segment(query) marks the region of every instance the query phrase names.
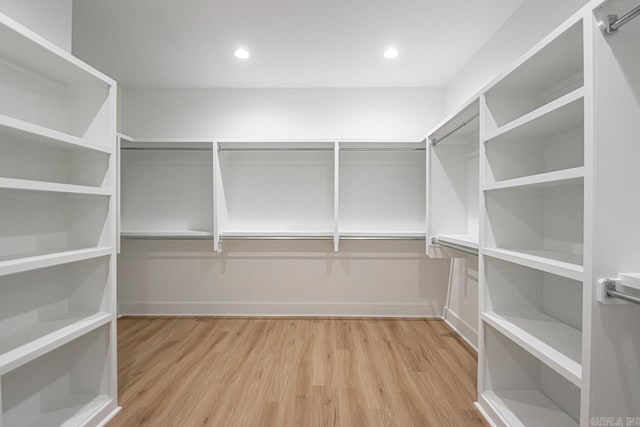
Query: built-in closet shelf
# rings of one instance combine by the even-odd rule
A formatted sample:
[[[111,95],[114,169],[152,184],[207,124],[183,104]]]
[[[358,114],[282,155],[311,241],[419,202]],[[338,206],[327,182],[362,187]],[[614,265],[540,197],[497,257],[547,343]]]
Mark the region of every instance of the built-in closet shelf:
[[[335,233],[331,232],[325,232],[311,231],[307,232],[301,231],[226,231],[219,234],[222,239],[226,238],[231,239],[237,238],[250,239],[254,238],[257,239],[283,238],[284,239],[288,238],[297,239],[332,239]]]
[[[579,281],[583,281],[583,267],[581,263],[581,255],[570,254],[558,251],[546,250],[512,250],[497,248],[483,248],[482,252],[484,255],[510,262],[553,274]]]
[[[74,339],[87,333],[111,321],[113,317],[110,313],[102,312],[92,314],[71,312],[59,315],[50,319],[44,320],[35,325],[0,338],[0,376],[25,364],[69,342]]]
[[[396,239],[426,239],[426,232],[422,231],[346,231],[339,231],[339,238],[344,239],[387,239],[391,240]]]
[[[30,424],[31,427],[60,426],[66,427],[79,426],[83,425],[90,417],[111,403],[113,399],[106,395],[80,394],[70,394],[50,409],[42,413],[35,423]]]
[[[526,390],[524,391],[485,391],[480,397],[482,401],[492,408],[502,419],[504,424],[513,427],[549,426],[558,427],[578,427],[578,423],[549,399],[541,392],[537,390]]]
[[[584,88],[581,87],[529,113],[500,127],[486,137],[484,141],[488,142],[504,135],[506,137],[522,139],[552,135],[580,126],[584,120]]]
[[[479,240],[478,236],[466,235],[437,235],[436,238],[438,242],[449,243],[458,246],[475,249],[479,249]]]
[[[110,147],[98,145],[86,139],[77,137],[55,130],[8,116],[0,114],[0,135],[4,137],[9,136],[56,147],[55,148],[88,150],[111,155],[112,151]]]
[[[499,181],[494,183],[485,185],[483,189],[485,191],[513,188],[543,188],[554,187],[581,182],[584,178],[585,170],[583,166],[574,168],[539,174],[518,178]]]
[[[213,233],[204,231],[186,231],[121,231],[121,237],[125,239],[145,239],[168,240],[179,240],[184,239],[195,240],[193,239],[209,240],[213,239]]]
[[[640,290],[640,273],[620,273],[619,276],[622,281],[623,286],[631,288]]]
[[[110,195],[112,190],[109,188],[105,188],[79,185],[67,184],[51,182],[32,180],[8,178],[4,178],[0,177],[0,189],[10,189],[32,191],[51,192],[55,192],[73,194],[98,195],[102,195],[106,196]]]
[[[66,251],[42,254],[26,257],[0,261],[0,276],[7,275],[37,269],[59,265],[73,262],[86,260],[99,257],[111,255],[113,251],[110,247],[98,247],[92,248],[70,250]]]
[[[581,344],[582,340],[581,331],[570,326],[540,312],[531,310],[525,311],[512,311],[503,310],[482,313],[482,319],[514,342],[577,386],[581,386]]]

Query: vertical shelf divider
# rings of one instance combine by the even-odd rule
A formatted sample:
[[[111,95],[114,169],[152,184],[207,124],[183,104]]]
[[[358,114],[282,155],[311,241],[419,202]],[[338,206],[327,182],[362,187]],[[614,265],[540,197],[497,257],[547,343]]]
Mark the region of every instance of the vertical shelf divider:
[[[333,238],[334,244],[334,252],[339,252],[339,212],[340,184],[339,176],[340,164],[340,142],[336,141],[334,144],[334,234]]]
[[[218,253],[222,253],[222,247],[220,235],[220,226],[219,222],[220,214],[219,210],[220,206],[219,200],[221,193],[218,187],[222,185],[221,178],[219,150],[219,143],[215,141],[212,144],[212,157],[213,161],[212,170],[213,177],[212,175],[213,184],[212,188],[213,192],[213,207],[212,211],[213,219],[213,250]]]

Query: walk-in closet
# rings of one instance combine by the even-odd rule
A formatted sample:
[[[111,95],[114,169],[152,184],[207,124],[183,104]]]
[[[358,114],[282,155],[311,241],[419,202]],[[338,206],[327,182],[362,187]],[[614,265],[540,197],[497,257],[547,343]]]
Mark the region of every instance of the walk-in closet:
[[[640,425],[640,168],[640,0],[350,1],[0,0],[0,427],[273,426],[631,427]]]

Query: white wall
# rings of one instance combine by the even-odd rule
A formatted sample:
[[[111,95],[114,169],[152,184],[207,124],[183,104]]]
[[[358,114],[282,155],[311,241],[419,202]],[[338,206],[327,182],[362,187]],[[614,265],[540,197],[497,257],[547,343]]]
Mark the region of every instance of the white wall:
[[[0,0],[0,11],[53,43],[70,52],[72,43],[72,4],[73,0]]]
[[[431,260],[426,257],[424,242],[341,242],[340,253],[334,253],[332,242],[227,242],[222,255],[213,254],[211,242],[124,241],[119,259],[119,301],[122,314],[149,314],[309,315],[440,316],[445,299],[450,260]],[[121,131],[135,137],[190,137],[305,138],[391,138],[418,141],[442,116],[442,90],[426,89],[204,89],[179,90],[124,89],[122,98]]]
[[[519,57],[525,53],[536,43],[544,38],[551,31],[588,2],[588,0],[526,0],[516,11],[512,16],[451,80],[446,87],[445,102],[445,109],[449,114],[504,70]]]
[[[304,137],[309,138],[398,138],[418,141],[442,116],[443,90],[426,88],[372,89],[170,89],[127,89],[122,93],[121,131],[132,136],[164,137],[197,136],[272,138]]]

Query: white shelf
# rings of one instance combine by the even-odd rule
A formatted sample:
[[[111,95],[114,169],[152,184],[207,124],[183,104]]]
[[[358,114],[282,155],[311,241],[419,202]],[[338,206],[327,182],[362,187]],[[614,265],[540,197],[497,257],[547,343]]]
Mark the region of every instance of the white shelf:
[[[422,231],[378,231],[372,230],[370,231],[339,231],[339,237],[348,239],[349,238],[372,238],[389,239],[398,238],[400,239],[405,238],[409,239],[411,238],[422,239],[426,239],[426,232]]]
[[[41,321],[36,325],[7,336],[0,338],[0,376],[23,365],[36,358],[67,343],[72,340],[93,330],[109,322],[112,318],[111,314],[103,312],[92,314],[66,313],[51,319]]]
[[[620,272],[619,277],[622,281],[623,286],[631,288],[640,290],[640,273],[621,273]]]
[[[543,250],[512,250],[497,248],[483,248],[482,252],[484,255],[532,268],[549,273],[576,280],[582,281],[584,269],[581,263],[581,256],[557,251]]]
[[[187,230],[183,231],[121,231],[121,237],[125,239],[165,239],[169,240],[192,239],[200,239],[205,240],[213,238],[213,233],[205,231],[196,231]]]
[[[478,236],[464,235],[438,235],[436,237],[438,241],[452,244],[458,246],[475,249],[479,249],[479,240]]]
[[[539,174],[518,178],[499,181],[492,184],[485,185],[482,191],[488,191],[512,188],[521,188],[525,187],[532,188],[543,188],[580,182],[585,178],[585,167],[574,168]]]
[[[482,313],[482,319],[516,343],[521,347],[563,376],[577,386],[581,386],[581,348],[582,336],[581,331],[537,311],[503,311]]]
[[[334,233],[330,231],[323,232],[315,231],[307,231],[309,232],[301,231],[225,231],[220,234],[220,238],[248,238],[246,239],[254,238],[258,239],[263,238],[327,238],[333,238]]]
[[[42,254],[21,258],[0,261],[0,276],[7,275],[37,269],[59,265],[79,261],[110,255],[114,251],[108,247],[98,247],[96,248],[79,249],[52,253]]]
[[[77,137],[25,121],[8,116],[0,114],[0,134],[14,137],[66,149],[77,149],[88,150],[111,155],[112,151],[109,147],[93,144],[87,139]]]
[[[55,192],[74,194],[97,195],[102,195],[106,196],[110,195],[112,190],[108,188],[104,188],[88,186],[68,184],[33,180],[6,178],[0,177],[0,189],[10,189],[30,191]]]
[[[78,394],[72,394],[65,397],[65,399],[58,403],[55,408],[42,413],[38,419],[28,427],[48,427],[52,426],[67,427],[75,427],[81,425],[103,408],[112,402],[112,399],[106,395]]]
[[[584,117],[584,88],[581,87],[536,109],[500,127],[493,133],[488,135],[484,140],[489,143],[493,140],[503,136],[512,138],[525,139],[533,137],[539,137],[547,135],[553,135],[579,126],[583,123]]]
[[[513,427],[578,427],[578,423],[563,411],[541,392],[536,390],[528,390],[526,391],[485,391],[480,398],[498,414],[506,425]]]
[[[59,47],[18,23],[4,14],[0,14],[0,53],[5,57],[16,63],[28,68],[40,74],[66,84],[82,86],[91,85],[112,85],[116,83],[106,76]]]

